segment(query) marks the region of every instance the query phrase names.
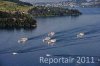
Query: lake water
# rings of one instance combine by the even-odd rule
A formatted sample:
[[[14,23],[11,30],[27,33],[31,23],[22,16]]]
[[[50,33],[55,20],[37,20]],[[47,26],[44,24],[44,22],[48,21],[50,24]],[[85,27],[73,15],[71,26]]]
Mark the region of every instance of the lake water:
[[[38,23],[38,27],[35,29],[31,31],[21,30],[11,30],[13,31],[7,30],[0,30],[0,66],[100,66],[100,62],[98,61],[97,61],[100,57],[100,8],[79,8],[79,9],[83,14],[79,16],[75,17],[66,16],[60,17],[52,17],[36,18]],[[75,58],[79,56],[80,57],[93,57],[95,62],[96,63],[85,63],[81,64],[75,63],[59,64],[61,63],[55,64],[46,64],[40,63],[40,57],[46,57],[46,54],[50,54],[52,56],[46,58],[48,58],[52,57],[53,58],[68,57],[70,56]],[[48,45],[42,41],[44,37],[45,38],[47,36],[48,32],[50,32],[53,31],[56,33],[54,37],[53,38],[57,39],[57,41],[53,46],[49,45]],[[24,44],[20,44],[16,41],[22,37],[28,37],[28,41]],[[84,32],[85,34],[84,38],[80,39],[79,39],[76,37],[77,33],[81,33],[79,32]],[[14,55],[11,53],[16,52],[19,54]],[[74,62],[76,62],[75,60]]]

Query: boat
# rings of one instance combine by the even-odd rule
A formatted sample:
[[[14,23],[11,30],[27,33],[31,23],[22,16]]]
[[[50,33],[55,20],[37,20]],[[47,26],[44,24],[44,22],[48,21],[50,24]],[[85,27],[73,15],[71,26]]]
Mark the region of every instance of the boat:
[[[44,42],[48,44],[52,44],[53,45],[56,41],[56,39],[52,39],[55,34],[55,32],[51,32],[47,34],[49,35],[43,39],[43,43]]]
[[[43,42],[46,42],[50,40],[52,38],[48,37],[45,37],[47,38],[43,39]]]
[[[84,32],[81,32],[77,34],[77,38],[83,38],[85,34]]]
[[[14,52],[11,54],[15,55],[19,53]]]
[[[25,37],[21,38],[18,40],[18,43],[24,43],[29,39]]]
[[[46,54],[47,58],[48,57],[52,56],[50,54]]]
[[[51,32],[47,34],[49,35],[47,36],[50,36],[51,37],[55,35],[55,32]]]
[[[51,39],[50,41],[53,43],[57,42],[56,41],[56,39]]]
[[[49,45],[53,45],[56,41],[56,39],[51,39],[47,42]]]

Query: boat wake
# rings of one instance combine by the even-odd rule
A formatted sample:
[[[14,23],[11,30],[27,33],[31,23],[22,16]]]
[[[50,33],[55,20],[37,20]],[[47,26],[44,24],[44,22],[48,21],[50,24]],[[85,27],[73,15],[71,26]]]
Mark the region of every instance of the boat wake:
[[[48,33],[41,35],[33,37],[29,37],[25,45],[24,46],[20,45],[14,46],[4,49],[0,50],[0,54],[6,54],[16,52],[19,54],[20,53],[24,53],[31,52],[40,51],[44,50],[45,52],[45,50],[58,48],[70,46],[83,45],[91,44],[94,43],[99,44],[100,42],[99,43],[100,39],[100,24],[95,24],[93,25],[89,25],[76,28],[68,30],[57,32],[55,32],[55,34],[53,38],[56,38],[57,39],[55,45],[53,46],[49,46],[42,42],[43,38],[48,35]],[[84,37],[82,38],[77,38],[77,34],[81,32],[84,32]],[[27,45],[31,45],[32,46],[30,46]],[[25,46],[29,46],[28,47],[27,47]]]

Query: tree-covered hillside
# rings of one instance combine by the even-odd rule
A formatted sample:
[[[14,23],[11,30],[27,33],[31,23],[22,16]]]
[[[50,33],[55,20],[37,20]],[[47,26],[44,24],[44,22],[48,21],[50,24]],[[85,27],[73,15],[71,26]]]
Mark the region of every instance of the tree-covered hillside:
[[[32,8],[33,7],[25,4],[20,4],[25,2],[21,2],[18,0],[0,0],[0,29],[18,29],[22,28],[29,29],[27,28],[31,29],[32,27],[32,29],[36,27],[37,26],[36,22],[37,23],[35,19],[32,18],[30,14],[28,14],[28,10]]]
[[[26,12],[30,9],[31,9],[32,6],[30,6],[31,4],[24,2],[22,2],[18,0],[0,0],[0,11],[7,11],[5,12],[13,11],[11,12],[15,11],[19,11],[17,10]]]
[[[50,16],[76,16],[81,15],[81,12],[79,10],[75,9],[69,9],[58,7],[49,7],[37,6],[38,7],[33,7],[32,9],[27,12],[31,13],[31,14],[36,17],[47,16],[45,17]]]
[[[14,2],[20,5],[25,5],[32,6],[32,4],[25,2],[23,2],[19,0],[1,0],[3,1],[7,1]]]

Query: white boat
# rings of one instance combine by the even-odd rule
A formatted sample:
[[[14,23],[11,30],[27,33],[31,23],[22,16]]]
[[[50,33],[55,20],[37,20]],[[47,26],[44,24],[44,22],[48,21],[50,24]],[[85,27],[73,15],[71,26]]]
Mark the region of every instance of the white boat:
[[[53,43],[57,42],[56,41],[56,39],[51,39],[50,41]]]
[[[81,33],[77,34],[77,38],[83,38],[85,34],[84,32],[79,32]]]
[[[11,54],[15,55],[19,53],[14,52]]]
[[[45,37],[47,38],[43,39],[43,42],[46,42],[50,40],[52,38],[48,37]]]
[[[24,38],[20,38],[20,40],[18,40],[18,43],[24,43],[29,39],[25,37]]]
[[[50,36],[51,37],[55,35],[55,32],[51,32],[47,34],[49,35],[47,36]]]
[[[49,45],[53,45],[56,41],[56,39],[51,39],[47,42]]]
[[[46,54],[47,58],[48,57],[52,56],[50,54]]]
[[[48,44],[52,44],[53,45],[56,41],[56,39],[52,39],[52,36],[56,35],[55,34],[55,32],[50,32],[49,34],[48,32],[48,37],[44,38],[43,41],[44,42]]]

